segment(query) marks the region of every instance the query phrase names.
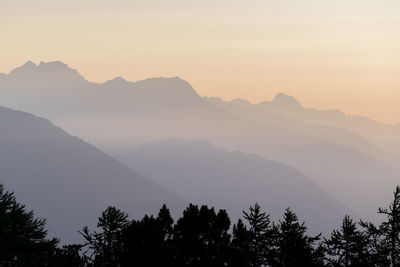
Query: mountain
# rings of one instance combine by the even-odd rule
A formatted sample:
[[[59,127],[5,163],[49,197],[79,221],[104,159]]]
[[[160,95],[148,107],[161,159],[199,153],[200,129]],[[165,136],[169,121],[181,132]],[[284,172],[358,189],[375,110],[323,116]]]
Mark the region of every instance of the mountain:
[[[9,73],[6,78],[0,79],[0,104],[46,117],[72,134],[80,137],[113,155],[131,151],[135,147],[143,143],[164,140],[170,137],[178,137],[195,140],[207,140],[224,149],[232,151],[238,150],[257,154],[267,159],[277,161],[296,168],[327,192],[353,210],[363,218],[370,219],[377,217],[376,208],[390,199],[390,193],[398,182],[400,170],[387,159],[393,157],[379,146],[362,135],[347,128],[303,121],[286,115],[300,113],[303,109],[295,99],[284,95],[277,96],[273,103],[263,103],[255,106],[243,101],[238,102],[248,111],[241,113],[216,105],[199,96],[189,83],[179,78],[156,78],[133,82],[119,78],[100,84],[84,81],[79,83],[63,81],[61,86],[55,85],[50,89],[45,86],[54,81],[47,68],[36,66],[40,71],[41,83],[32,86],[29,77],[12,78]],[[12,82],[25,85],[16,89],[9,86]],[[62,77],[68,76],[72,69],[67,69]],[[58,66],[63,63],[53,63]],[[35,71],[32,75],[38,75]]]
[[[150,143],[142,145],[130,152],[119,157],[120,160],[158,183],[183,196],[191,202],[198,203],[204,203],[220,208],[225,208],[235,221],[242,216],[242,211],[257,202],[276,220],[280,218],[285,208],[290,207],[296,211],[302,219],[306,220],[308,224],[314,231],[327,233],[339,224],[342,217],[346,214],[353,214],[350,210],[346,208],[297,170],[274,161],[266,160],[257,155],[240,152],[230,152],[217,148],[206,141],[189,141],[181,139],[168,139],[167,141]]]
[[[306,122],[292,117],[288,118],[284,116],[286,110],[296,110],[300,112],[303,108],[299,102],[292,97],[280,93],[275,97],[273,101],[268,103],[263,102],[262,105],[272,109],[274,111],[270,113],[268,108],[263,108],[256,104],[251,104],[245,100],[241,99],[236,99],[229,102],[216,97],[203,97],[206,101],[221,109],[249,120],[273,124],[282,127],[329,142],[352,148],[366,153],[377,158],[381,158],[391,163],[398,163],[390,155],[367,140],[363,137],[350,130],[343,127],[332,126],[315,123]],[[282,110],[283,116],[279,111]]]
[[[353,115],[347,115],[339,110],[319,110],[311,108],[305,108],[300,105],[297,109],[289,108],[283,105],[276,106],[275,99],[271,102],[265,101],[255,105],[259,108],[263,109],[270,114],[277,115],[282,117],[300,120],[307,123],[315,124],[333,127],[338,127],[347,129],[361,136],[381,149],[390,153],[395,156],[396,156],[397,162],[400,162],[400,124],[390,125],[383,124],[365,117]]]
[[[85,79],[78,73],[78,71],[70,68],[65,64],[59,61],[49,62],[48,63],[42,62],[37,65],[30,61],[21,66],[13,70],[8,74],[10,86],[16,88],[20,87],[24,87],[25,83],[29,82],[31,85],[36,86],[43,88],[54,86],[54,85],[61,86],[72,83],[76,85],[84,83]]]
[[[365,117],[345,114],[339,110],[320,110],[303,107],[300,102],[293,97],[279,92],[272,101],[266,101],[256,104],[251,104],[243,99],[236,99],[229,102],[216,97],[205,97],[206,101],[221,108],[249,118],[267,121],[271,121],[288,126],[291,124],[301,128],[305,124],[312,127],[318,127],[326,133],[316,133],[323,139],[329,139],[338,135],[344,137],[339,140],[333,140],[340,143],[344,141],[346,146],[354,147],[360,149],[375,156],[381,157],[393,164],[400,165],[400,124],[389,125],[383,124]],[[314,130],[309,130],[307,134],[315,134]],[[346,140],[351,134],[353,138]],[[326,137],[327,133],[331,137]],[[363,144],[359,144],[360,139]],[[334,135],[329,133],[335,132]]]
[[[274,107],[275,108],[280,109],[297,110],[302,108],[301,104],[293,97],[282,93],[278,93],[275,97],[272,102],[268,103],[270,105]]]
[[[394,186],[398,184],[399,171],[398,164],[393,157],[364,138],[345,128],[308,123],[297,119],[282,117],[277,109],[272,112],[242,100],[227,102],[219,98],[204,98],[210,103],[219,108],[248,120],[288,130],[313,139],[298,139],[288,146],[287,137],[283,136],[274,140],[281,149],[274,149],[271,145],[259,140],[257,145],[250,146],[249,142],[241,143],[235,148],[256,153],[270,159],[277,160],[298,169],[341,202],[355,210],[361,217],[376,218],[374,207],[385,205],[389,199],[383,193],[392,191]],[[299,110],[304,109],[290,98],[286,103],[292,103],[290,108]],[[282,133],[288,132],[283,129]],[[287,111],[284,107],[280,108]]]
[[[156,212],[164,202],[176,212],[181,211],[186,203],[182,198],[146,178],[92,146],[78,138],[70,135],[46,120],[29,114],[0,107],[0,183],[5,185],[8,190],[15,192],[17,198],[29,208],[34,210],[36,215],[47,218],[47,223],[51,235],[59,237],[66,243],[75,242],[79,239],[78,231],[85,225],[95,225],[97,218],[108,205],[114,205],[129,213],[133,218]]]

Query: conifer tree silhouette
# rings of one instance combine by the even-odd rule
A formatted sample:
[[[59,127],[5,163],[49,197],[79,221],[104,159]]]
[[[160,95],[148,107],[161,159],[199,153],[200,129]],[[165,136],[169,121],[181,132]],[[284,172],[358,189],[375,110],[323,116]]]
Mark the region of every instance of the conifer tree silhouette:
[[[60,267],[84,267],[89,266],[87,260],[86,262],[85,258],[80,255],[81,250],[83,245],[75,244],[73,245],[65,245],[61,248],[57,248],[54,256],[52,262],[51,266]]]
[[[316,242],[320,240],[320,234],[316,236],[307,236],[307,228],[304,222],[300,223],[296,214],[288,208],[284,212],[283,220],[278,223],[278,235],[276,240],[277,248],[277,256],[274,262],[271,263],[272,266],[313,266],[323,266],[324,262],[324,256],[323,249],[320,245],[315,248]]]
[[[230,221],[226,211],[220,210],[216,215],[214,208],[210,208],[203,206],[199,209],[197,205],[190,204],[185,210],[182,217],[178,220],[174,228],[174,233],[173,242],[177,252],[177,261],[176,266],[225,266],[229,253],[230,236],[228,232],[230,225]]]
[[[128,224],[128,215],[115,207],[109,206],[98,219],[97,227],[101,230],[99,232],[95,231],[91,232],[86,225],[80,232],[86,241],[85,245],[87,248],[86,253],[88,261],[95,266],[117,266],[118,259],[122,244],[120,243],[122,229]]]
[[[171,242],[173,227],[173,220],[167,207],[163,205],[156,218],[146,215],[142,220],[138,221],[133,220],[122,232],[122,241],[123,247],[121,255],[121,266],[173,266],[174,254],[174,249]]]
[[[346,266],[344,267],[353,266],[369,266],[369,261],[368,244],[368,240],[365,234],[357,229],[357,225],[347,214],[343,220],[340,230],[333,230],[329,239],[324,238],[324,242],[326,253],[329,257],[328,258],[328,262],[333,266]]]
[[[18,203],[13,193],[6,191],[3,185],[0,184],[0,266],[50,266],[53,257],[55,252],[58,239],[46,239],[47,233],[45,226],[46,220],[34,217],[33,211],[27,211],[24,205]]]
[[[386,216],[386,220],[384,221],[378,226],[368,222],[360,221],[360,225],[365,228],[369,238],[370,244],[370,253],[373,262],[388,266],[400,266],[400,188],[398,185],[393,193],[394,197],[388,208],[379,208],[378,213]]]
[[[233,226],[232,233],[232,238],[230,247],[229,262],[228,266],[241,267],[249,267],[255,265],[255,257],[254,253],[252,249],[252,240],[253,242],[252,234],[247,228],[240,218],[237,223]]]
[[[248,226],[240,219],[234,226],[230,235],[230,219],[225,210],[219,210],[217,214],[213,207],[189,205],[175,224],[167,207],[163,205],[159,211],[157,217],[146,215],[140,220],[128,221],[128,215],[115,207],[108,207],[98,219],[98,231],[90,231],[87,226],[80,232],[85,239],[85,244],[68,245],[57,249],[57,239],[46,240],[45,220],[34,218],[32,211],[26,211],[24,206],[18,203],[13,194],[8,192],[0,184],[0,266],[63,266],[80,267],[127,266],[151,267],[155,266],[234,267],[250,267],[269,266],[273,267],[316,266],[351,266],[355,267],[382,266],[400,267],[400,187],[396,187],[393,200],[388,208],[379,208],[378,213],[387,217],[378,227],[371,223],[360,221],[361,230],[357,229],[357,225],[349,216],[345,216],[339,229],[333,230],[329,238],[324,238],[323,244],[319,243],[321,235],[309,236],[304,222],[300,222],[296,214],[288,208],[284,213],[283,219],[276,224],[270,221],[269,215],[262,211],[259,205],[250,206],[249,211],[243,213]],[[85,246],[84,257],[80,256]]]
[[[256,202],[255,205],[250,207],[248,213],[243,210],[244,217],[249,224],[250,228],[249,228],[251,239],[251,252],[254,259],[253,266],[261,266],[267,263],[267,259],[273,250],[271,241],[275,235],[275,227],[271,226],[269,215],[264,212],[262,212],[260,207]]]
[[[387,218],[388,219],[381,224],[381,232],[387,242],[389,253],[390,251],[390,258],[392,266],[396,266],[400,265],[400,188],[398,185],[394,192],[394,197],[393,201],[388,208],[379,208],[378,213],[381,214],[386,215]]]

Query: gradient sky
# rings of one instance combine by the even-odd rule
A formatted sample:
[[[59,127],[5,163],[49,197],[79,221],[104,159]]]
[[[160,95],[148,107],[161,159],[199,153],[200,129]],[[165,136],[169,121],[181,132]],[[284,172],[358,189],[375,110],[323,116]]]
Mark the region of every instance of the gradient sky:
[[[6,73],[30,59],[34,62],[60,60],[79,71],[87,80],[101,82],[120,76],[132,81],[150,77],[177,76],[189,81],[201,96],[219,96],[225,99],[244,98],[252,102],[271,100],[278,91],[295,96],[305,106],[324,109],[338,108],[349,114],[360,114],[387,123],[400,123],[400,0],[249,0],[141,0],[70,0],[66,1],[42,0],[0,0],[0,73]]]

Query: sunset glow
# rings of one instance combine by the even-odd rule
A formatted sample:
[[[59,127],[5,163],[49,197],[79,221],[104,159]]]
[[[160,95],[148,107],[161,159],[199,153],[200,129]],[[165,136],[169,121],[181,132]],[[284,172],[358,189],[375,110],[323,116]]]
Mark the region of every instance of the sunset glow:
[[[203,96],[218,96],[224,99],[244,98],[254,103],[272,99],[276,93],[281,92],[295,96],[304,106],[322,109],[340,109],[349,114],[359,114],[387,123],[400,123],[400,1],[315,1],[311,0],[301,1],[218,1],[171,0],[133,1],[122,0],[112,1],[77,0],[65,1],[40,0],[36,1],[16,1],[6,0],[0,2],[0,73],[6,73],[29,60],[35,62],[60,60],[77,70],[89,81],[103,82],[119,75],[131,81],[154,77],[172,77],[177,76],[190,82],[196,91]]]

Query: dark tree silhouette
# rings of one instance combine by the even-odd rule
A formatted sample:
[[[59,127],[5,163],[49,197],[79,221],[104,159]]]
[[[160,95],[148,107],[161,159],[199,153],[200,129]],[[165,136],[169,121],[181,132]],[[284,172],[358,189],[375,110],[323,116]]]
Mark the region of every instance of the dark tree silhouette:
[[[52,266],[63,267],[83,267],[87,266],[87,262],[85,260],[80,254],[82,247],[82,245],[78,245],[74,244],[76,245],[66,245],[61,248],[57,248],[54,257],[53,256]]]
[[[276,239],[277,249],[277,255],[275,259],[271,264],[273,266],[283,266],[287,267],[292,266],[322,266],[324,263],[324,253],[321,246],[316,246],[316,242],[320,240],[320,235],[312,237],[307,235],[307,228],[304,223],[305,222],[300,223],[296,214],[288,208],[284,212],[283,220],[279,222],[278,229],[278,235]]]
[[[361,230],[357,229],[357,224],[348,216],[344,217],[341,227],[333,232],[320,244],[320,235],[309,236],[304,222],[299,222],[297,215],[287,208],[282,219],[276,224],[270,221],[269,215],[262,211],[258,203],[250,207],[248,212],[243,212],[247,225],[240,219],[233,227],[230,235],[230,219],[225,210],[219,210],[217,214],[214,209],[204,206],[189,205],[175,224],[167,207],[163,205],[156,217],[146,215],[140,220],[128,221],[128,215],[114,207],[108,207],[98,219],[98,230],[92,232],[86,227],[80,232],[86,240],[85,244],[68,245],[61,248],[57,247],[57,239],[46,240],[45,220],[34,218],[32,211],[26,211],[24,206],[18,203],[13,194],[8,192],[0,184],[0,266],[50,266],[65,267],[142,266],[146,267],[165,266],[181,267],[186,266],[203,267],[250,267],[269,266],[273,267],[318,266],[351,266],[355,267],[384,266],[400,267],[400,187],[396,187],[393,201],[388,208],[379,208],[378,212],[387,218],[378,227],[371,223],[360,221]]]
[[[171,242],[173,227],[173,220],[167,207],[163,205],[158,214],[157,218],[150,216],[146,216],[140,221],[133,221],[123,230],[121,241],[123,245],[121,257],[121,266],[173,266],[174,256],[174,249]]]
[[[365,228],[369,238],[370,244],[370,250],[369,252],[373,261],[382,265],[400,266],[400,188],[398,185],[394,192],[394,199],[388,208],[379,208],[378,213],[386,216],[386,220],[381,223],[378,227],[371,223],[361,221],[360,224]]]
[[[329,256],[328,261],[332,266],[358,266],[360,267],[365,266],[369,266],[368,240],[368,238],[364,233],[357,230],[357,226],[355,222],[347,215],[346,215],[343,220],[340,230],[334,230],[331,234],[330,239],[324,239],[326,254]]]
[[[372,266],[390,266],[389,253],[387,243],[383,237],[381,227],[376,227],[373,223],[365,222],[361,220],[360,224],[364,229],[363,233],[367,237],[368,241],[367,247],[369,261]]]
[[[225,266],[229,252],[230,236],[228,233],[230,226],[230,220],[226,212],[222,209],[216,215],[214,208],[210,208],[203,206],[199,209],[197,205],[190,204],[188,208],[183,212],[183,216],[177,222],[174,229],[174,233],[173,242],[177,252],[176,259],[177,259],[176,266]]]
[[[115,207],[109,206],[98,219],[97,227],[101,230],[99,232],[94,231],[90,232],[87,226],[80,232],[86,241],[87,250],[85,254],[89,262],[95,266],[118,266],[118,260],[121,249],[120,235],[122,230],[128,223],[128,215]]]
[[[18,203],[13,193],[6,191],[3,185],[0,185],[0,266],[50,266],[58,241],[57,239],[46,239],[47,231],[45,228],[45,219],[35,218],[32,211],[26,211],[25,206]]]
[[[242,220],[240,218],[237,223],[233,226],[232,233],[232,237],[229,255],[229,259],[228,266],[239,267],[248,267],[256,265],[256,259],[253,251],[252,240],[253,242],[252,234],[246,227]]]
[[[251,255],[254,259],[253,266],[260,266],[268,263],[273,256],[274,252],[274,246],[273,241],[276,236],[276,228],[271,224],[269,216],[264,212],[262,212],[260,207],[256,202],[255,205],[250,207],[248,213],[244,211],[244,217],[247,221],[250,227],[249,229],[251,238]]]
[[[390,258],[392,266],[396,266],[400,265],[400,188],[398,185],[394,192],[394,201],[390,204],[389,208],[379,208],[378,213],[381,214],[386,215],[388,221],[384,221],[381,225],[381,231],[387,243],[388,249],[390,253]]]

